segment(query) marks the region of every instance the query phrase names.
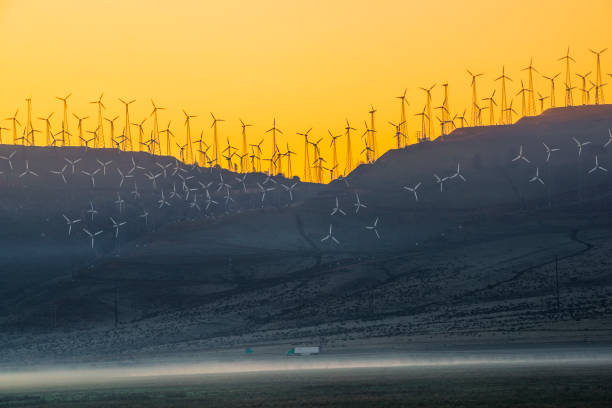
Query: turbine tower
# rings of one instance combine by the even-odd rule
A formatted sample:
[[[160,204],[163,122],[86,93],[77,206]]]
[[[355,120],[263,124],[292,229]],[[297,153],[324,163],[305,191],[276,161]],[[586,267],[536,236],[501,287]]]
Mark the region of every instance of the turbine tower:
[[[186,136],[186,144],[187,154],[184,158],[185,163],[193,163],[193,153],[191,135],[191,131],[190,122],[191,118],[198,117],[195,115],[189,115],[183,108],[183,112],[185,116]],[[217,149],[215,149],[215,154],[217,154]],[[217,159],[214,164],[218,164]],[[214,122],[213,124],[213,125],[217,122]],[[218,158],[217,155],[216,159]],[[216,136],[216,131],[215,134]]]
[[[84,141],[82,124],[83,120],[85,120],[89,118],[89,116],[81,117],[80,117],[74,113],[73,112],[73,116],[77,119],[78,123],[77,122],[78,135],[80,143],[79,142],[80,146],[83,146],[83,141]],[[97,130],[96,131],[96,135],[100,128],[99,126]]]
[[[375,116],[376,110],[372,105],[371,108],[369,112],[368,112],[370,116],[370,125],[369,129],[370,131],[368,132],[370,136],[370,146],[372,149],[372,161],[376,160],[378,156],[377,155],[378,151],[377,147],[377,143],[375,125]]]
[[[479,115],[480,110],[478,105],[477,90],[476,78],[483,75],[482,73],[477,74],[473,74],[470,70],[467,70],[468,74],[472,77],[471,83],[472,91],[472,121],[474,124],[478,123]]]
[[[312,128],[311,128],[306,131],[307,132],[301,133],[297,132],[296,134],[299,135],[304,136],[305,143],[304,148],[304,181],[309,182],[311,181],[311,171],[309,155],[309,143],[308,136]]]
[[[242,145],[241,168],[241,172],[245,173],[248,165],[247,161],[248,151],[247,145],[246,128],[252,126],[252,124],[247,124],[242,121],[240,118],[240,122],[242,127]],[[289,167],[290,165],[290,156],[289,158]],[[289,170],[290,172],[290,167]]]
[[[406,95],[407,89],[405,89],[403,95],[402,95],[395,98],[400,99],[401,107],[400,125],[400,129],[403,139],[404,139],[402,145],[404,147],[408,144],[406,126],[406,116],[405,107],[410,104],[407,102]]]
[[[537,70],[533,65],[533,56],[528,67],[523,68],[523,71],[527,70],[529,71],[528,76],[528,91],[529,93],[527,101],[527,115],[531,116],[536,114],[536,110],[535,95],[533,81],[533,73],[534,71],[539,74]]]
[[[565,94],[565,106],[573,106],[573,97],[572,90],[574,89],[571,84],[571,71],[570,62],[576,62],[569,54],[570,49],[568,46],[567,50],[566,55],[558,59],[558,61],[565,60],[566,64],[566,76],[565,85],[566,89]]]
[[[502,66],[502,75],[496,79],[496,81],[501,79],[501,93],[500,116],[500,123],[507,124],[511,123],[507,108],[506,80],[512,81],[512,79],[505,74],[505,66]]]
[[[491,126],[495,124],[494,108],[497,104],[494,99],[494,96],[496,92],[494,89],[490,97],[484,98],[482,99],[489,102],[489,104],[488,108],[490,113],[489,116],[489,125],[492,125]]]
[[[138,146],[137,151],[142,151],[142,148],[144,144],[144,127],[143,129],[144,122],[148,119],[145,117],[141,122],[137,123],[132,123],[132,126],[134,126],[138,128]]]
[[[329,130],[328,129],[329,136],[330,134],[331,140],[330,146],[332,149],[332,158],[331,177],[333,181],[333,176],[335,171],[338,166],[337,148],[336,139],[337,139],[342,136],[340,135],[333,135],[331,131]]]
[[[68,135],[68,143],[66,144],[70,145],[70,137],[68,122],[68,108],[67,101],[70,96],[71,96],[71,92],[64,97],[57,97],[55,98],[63,102],[63,113],[62,132],[64,140],[63,139],[63,144],[65,147],[66,143],[66,135]]]
[[[271,158],[272,156],[271,167],[270,165],[272,175],[276,174],[276,162],[274,159],[278,151],[278,148],[276,142],[276,134],[277,132],[281,134],[283,134],[283,133],[280,129],[276,128],[276,127],[275,117],[273,120],[273,127],[267,130],[266,133],[271,132],[272,132],[272,151]]]
[[[125,117],[124,138],[121,143],[124,151],[132,149],[132,142],[129,117],[129,105],[136,101],[134,100],[127,101],[127,102],[120,98],[119,100],[125,105]]]
[[[348,119],[346,119],[345,136],[346,134],[346,153],[345,168],[344,175],[348,174],[352,171],[353,167],[353,155],[352,150],[351,133],[350,135],[351,130],[357,130],[351,127],[349,123]]]
[[[426,103],[424,111],[423,122],[422,130],[423,132],[422,138],[426,140],[431,138],[432,134],[431,113],[431,107],[432,97],[431,93],[432,89],[437,85],[435,84],[429,88],[425,88],[421,87],[419,88],[425,92],[426,92]],[[424,120],[426,116],[427,120],[427,125],[425,126]]]
[[[525,94],[529,92],[529,89],[524,87],[524,83],[521,79],[521,88],[519,92],[515,95],[521,95],[522,99],[522,104],[521,106],[522,110],[521,115],[526,117],[527,113],[527,108]]]
[[[589,103],[589,99],[587,87],[587,77],[592,73],[590,72],[583,74],[576,73],[576,76],[580,77],[582,82],[582,86],[580,89],[582,92],[582,105],[586,105]]]
[[[12,121],[13,139],[13,144],[17,144],[17,125],[21,126],[21,123],[18,121],[17,116],[19,109],[17,109],[12,117],[8,117],[4,120],[8,120]]]
[[[556,102],[555,93],[556,95],[555,86],[555,80],[560,74],[560,72],[550,77],[546,76],[542,76],[551,82],[550,98],[551,108],[557,107],[556,106]]]
[[[596,95],[595,104],[604,104],[605,102],[603,87],[604,85],[602,79],[600,59],[601,54],[605,52],[608,49],[606,48],[598,52],[594,50],[590,49],[590,53],[591,52],[596,55],[596,79],[595,83],[596,91]]]
[[[46,117],[38,117],[37,119],[45,121],[46,126],[45,133],[46,146],[50,146],[51,144],[51,133],[52,135],[50,118],[53,116],[54,112],[52,112]]]
[[[24,138],[22,141],[25,146],[26,142],[30,145],[34,145],[34,132],[31,115],[31,97],[28,97],[27,99],[26,97],[27,109],[26,124]],[[31,134],[32,140],[29,139],[29,138]]]
[[[92,104],[96,104],[98,109],[98,126],[96,134],[96,138],[94,142],[95,147],[102,147],[102,148],[106,147],[105,142],[104,130],[103,123],[103,117],[102,110],[105,109],[105,105],[102,102],[102,98],[105,92],[102,92],[99,97],[98,100],[89,102]],[[112,136],[111,138],[111,144],[112,142]]]
[[[115,123],[114,123],[119,117],[120,116],[115,116],[113,119],[105,118],[104,119],[109,122],[110,128],[110,135],[111,147],[114,142],[114,137]]]
[[[448,123],[450,118],[449,99],[448,83],[441,84],[444,88],[444,97],[442,105],[442,120],[444,123]]]
[[[157,148],[157,153],[161,156],[161,150],[160,135],[158,121],[158,111],[166,108],[157,106],[151,98],[151,101],[153,108],[150,116],[153,116],[153,135],[152,139],[154,140],[153,154],[155,154]]]

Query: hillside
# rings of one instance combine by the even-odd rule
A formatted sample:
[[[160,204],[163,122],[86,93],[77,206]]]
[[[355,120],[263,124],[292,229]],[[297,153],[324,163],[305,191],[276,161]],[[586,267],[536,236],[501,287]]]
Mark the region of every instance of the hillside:
[[[386,152],[375,164],[359,166],[349,177],[326,186],[298,183],[290,195],[286,190],[298,180],[268,179],[262,174],[248,174],[244,185],[230,172],[185,166],[172,159],[102,150],[0,147],[0,156],[8,157],[13,151],[12,170],[5,159],[0,190],[0,267],[0,355],[2,360],[87,357],[139,353],[162,353],[315,339],[331,345],[382,341],[405,342],[477,342],[602,340],[611,338],[612,261],[611,192],[612,144],[606,145],[612,125],[612,105],[552,109],[509,126],[458,129],[443,139]],[[101,166],[98,162],[109,163],[106,177],[98,171],[94,187],[87,173]],[[116,238],[109,217],[127,222]],[[82,221],[74,225],[69,238],[63,214]],[[104,232],[96,237],[94,248],[82,228]],[[334,239],[322,241],[332,223]],[[69,161],[81,158],[74,175]],[[269,188],[264,199],[256,182]],[[38,176],[25,173],[25,160]],[[356,193],[364,206],[355,212]],[[91,221],[90,200],[98,212]],[[331,216],[337,198],[341,210]],[[64,167],[66,182],[56,173]],[[545,145],[553,149],[549,161]],[[573,138],[584,144],[580,150]]]

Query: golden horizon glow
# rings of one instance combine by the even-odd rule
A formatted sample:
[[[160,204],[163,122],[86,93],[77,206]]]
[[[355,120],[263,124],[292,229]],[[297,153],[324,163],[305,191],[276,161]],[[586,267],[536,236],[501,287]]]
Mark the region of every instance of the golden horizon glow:
[[[432,93],[432,106],[442,105],[442,83],[449,83],[451,117],[464,111],[469,119],[472,96],[471,79],[466,70],[485,74],[478,79],[478,99],[486,98],[496,88],[496,101],[500,103],[499,75],[503,64],[513,81],[508,84],[508,102],[514,96],[514,108],[521,113],[520,81],[529,82],[526,67],[533,55],[535,67],[545,76],[561,72],[556,84],[557,106],[563,106],[565,67],[560,59],[568,46],[576,63],[572,65],[572,83],[580,88],[581,79],[573,74],[592,71],[589,79],[595,81],[595,57],[589,50],[607,48],[612,29],[607,20],[612,13],[612,1],[594,0],[582,5],[569,1],[537,1],[492,2],[483,0],[426,2],[406,1],[314,1],[296,4],[279,0],[210,2],[181,0],[170,3],[137,0],[96,2],[62,1],[0,1],[0,29],[6,41],[3,50],[3,97],[0,101],[0,118],[11,117],[19,107],[19,121],[25,126],[26,98],[32,98],[32,115],[38,144],[44,142],[45,122],[35,118],[55,113],[51,120],[55,131],[59,130],[63,114],[62,102],[55,97],[73,93],[68,102],[68,127],[76,139],[78,122],[72,114],[91,117],[83,122],[84,131],[97,128],[97,106],[91,103],[104,91],[105,117],[120,116],[116,123],[116,135],[123,129],[124,108],[117,98],[137,100],[130,108],[130,122],[141,122],[152,110],[150,99],[167,109],[159,112],[159,125],[162,130],[170,119],[177,143],[185,144],[186,132],[182,110],[197,116],[191,120],[191,138],[195,141],[203,130],[205,141],[212,145],[211,112],[226,121],[219,124],[219,142],[223,149],[227,137],[238,149],[242,145],[240,119],[255,125],[247,129],[248,143],[257,143],[264,137],[264,158],[271,153],[271,129],[274,117],[283,134],[276,137],[283,152],[287,141],[297,154],[292,160],[293,173],[302,176],[304,141],[297,133],[312,128],[311,139],[323,138],[322,155],[331,163],[329,130],[335,134],[342,134],[346,117],[357,130],[352,138],[353,162],[364,161],[362,137],[371,104],[377,108],[376,124],[379,155],[395,146],[394,129],[387,121],[398,122],[401,113],[398,97],[407,88],[407,130],[411,144],[421,126],[417,115],[425,104],[425,93],[417,88],[437,84]],[[600,56],[605,83],[612,71],[612,49]],[[534,73],[534,89],[548,96],[549,82]],[[338,139],[338,157],[342,173],[345,157],[345,138]],[[574,104],[581,104],[580,90],[574,91]],[[145,122],[145,135],[152,129],[152,117]],[[6,144],[12,132],[3,130],[3,140]],[[138,138],[138,127],[131,127],[132,138]],[[0,127],[11,128],[11,122],[2,120]],[[433,126],[436,135],[441,132],[436,119]],[[483,113],[483,123],[488,124],[489,112]],[[110,130],[106,121],[104,131],[108,140]],[[610,102],[612,91],[604,88]],[[179,153],[173,141],[174,155]]]

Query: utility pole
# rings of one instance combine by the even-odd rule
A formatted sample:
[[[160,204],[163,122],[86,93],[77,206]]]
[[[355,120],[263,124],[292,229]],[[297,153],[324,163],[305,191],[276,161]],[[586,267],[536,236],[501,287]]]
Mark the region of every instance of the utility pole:
[[[558,269],[558,258],[555,254],[555,276],[556,296],[556,307],[558,313],[560,309],[559,284]]]
[[[115,280],[114,293],[114,327],[117,328],[118,326],[118,288],[117,283]]]

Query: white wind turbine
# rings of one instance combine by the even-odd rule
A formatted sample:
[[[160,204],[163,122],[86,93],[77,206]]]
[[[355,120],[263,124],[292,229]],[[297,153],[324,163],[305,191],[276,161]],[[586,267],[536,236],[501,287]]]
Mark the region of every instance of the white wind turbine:
[[[161,192],[161,198],[157,201],[159,205],[158,209],[163,207],[166,206],[170,207],[171,206],[169,202],[166,200],[165,195],[163,189]]]
[[[368,230],[370,230],[374,231],[377,237],[377,239],[380,239],[380,237],[379,233],[377,229],[379,218],[377,217],[374,222],[372,226],[368,226],[364,227]]]
[[[88,236],[91,241],[91,246],[92,250],[94,248],[95,238],[97,236],[103,233],[102,229],[94,233],[91,233],[90,231],[85,228],[83,228],[83,230]]]
[[[100,164],[101,168],[103,171],[103,176],[106,176],[106,170],[109,165],[112,164],[112,160],[105,162],[99,161],[101,160],[96,159],[96,161]]]
[[[436,174],[434,172],[434,178],[436,179],[436,183],[440,185],[440,192],[444,191],[443,190],[443,186],[445,181],[448,180],[448,177],[445,177],[441,178]]]
[[[17,152],[18,151],[14,151],[7,156],[0,156],[0,159],[8,161],[9,167],[12,171],[13,170],[12,159],[15,155]]]
[[[27,175],[32,175],[38,177],[38,174],[30,169],[29,166],[29,161],[27,160],[25,160],[25,170],[18,176],[19,178],[23,177]]]
[[[119,209],[119,213],[121,214],[123,209],[123,206],[125,202],[121,197],[119,193],[117,193],[117,200],[114,201],[114,203],[118,205]]]
[[[336,243],[338,245],[340,245],[340,242],[333,236],[332,229],[332,224],[329,225],[329,230],[328,234],[321,239],[321,242],[324,242],[330,239]]]
[[[358,214],[360,208],[367,208],[367,206],[361,202],[358,193],[355,193],[356,198],[356,202],[352,205],[355,207],[355,213]]]
[[[610,129],[608,129],[609,134],[609,138],[606,142],[603,147],[605,148],[612,143],[612,130]]]
[[[135,177],[131,174],[124,175],[120,168],[117,167],[116,169],[120,176],[120,179],[119,188],[121,188],[126,178],[132,178]]]
[[[582,149],[585,146],[590,144],[592,142],[588,141],[582,142],[577,139],[574,137],[572,137],[573,140],[576,144],[578,148],[578,156],[581,157]]]
[[[595,171],[600,170],[604,172],[608,172],[608,170],[600,165],[598,160],[598,156],[596,154],[595,159],[595,166],[591,169],[588,172],[588,174],[594,173]]]
[[[285,186],[287,185],[281,184],[281,185],[285,191],[289,193],[290,199],[290,201],[293,201],[293,191],[297,185],[297,183],[295,183],[290,186]]]
[[[248,176],[248,172],[247,174],[245,174],[241,177],[235,177],[235,179],[238,183],[242,185],[243,189],[243,190],[246,194],[246,184],[245,186],[246,177]]]
[[[80,158],[74,159],[76,160],[71,160],[67,158],[64,158],[65,161],[71,166],[72,174],[76,173],[75,172],[76,166],[82,159]]]
[[[266,188],[261,184],[258,182],[256,183],[262,195],[261,196],[261,201],[263,204],[266,194],[266,192],[275,190],[275,188],[273,187]]]
[[[91,217],[91,221],[93,221],[94,217],[98,212],[94,207],[93,203],[94,202],[90,201],[90,207],[87,211],[88,215],[89,213]]]
[[[147,210],[145,209],[144,209],[142,214],[139,215],[140,218],[144,218],[145,222],[145,225],[148,225],[148,218],[149,214]]]
[[[70,220],[66,215],[62,214],[63,217],[66,221],[68,228],[68,236],[72,235],[71,234],[72,225],[73,225],[82,221],[80,219]]]
[[[520,145],[519,151],[518,155],[514,158],[513,157],[512,162],[519,161],[517,160],[522,160],[526,162],[526,163],[530,163],[530,162],[526,157],[524,154],[522,145]]]
[[[412,187],[407,186],[403,186],[403,189],[413,193],[415,200],[415,201],[419,201],[418,195],[417,191],[420,186],[423,183],[419,182],[417,184]]]
[[[92,183],[92,187],[95,187],[95,176],[101,169],[99,168],[92,172],[81,171],[82,174],[87,176],[90,177]]]
[[[64,173],[67,167],[65,164],[61,170],[51,170],[50,173],[56,175],[61,176],[62,179],[65,185],[67,182]]]
[[[451,176],[450,175],[450,179],[454,179],[454,178],[458,177],[463,181],[464,181],[465,183],[466,179],[461,173],[460,163],[457,164],[457,169],[455,173]]]
[[[539,173],[539,168],[536,167],[536,174],[529,180],[530,184],[532,182],[536,182],[536,181],[542,184],[543,185],[545,184],[543,180],[540,178]]]
[[[558,151],[560,151],[560,148],[552,148],[550,147],[545,143],[544,142],[542,143],[546,151],[546,162],[550,162],[549,161],[551,157],[551,153]]]
[[[335,206],[332,210],[330,214],[330,215],[334,215],[338,213],[343,214],[341,215],[346,215],[346,214],[339,206],[339,201],[337,196],[335,199]]]
[[[126,221],[118,222],[112,217],[109,217],[111,222],[113,223],[112,227],[115,231],[115,238],[118,238],[119,232],[120,227],[126,224],[127,223]]]
[[[206,204],[206,205],[205,209],[208,210],[211,204],[217,205],[218,203],[212,199],[210,195],[208,190],[205,190],[206,192],[207,199],[205,200]]]
[[[134,181],[134,189],[131,191],[130,192],[134,197],[134,199],[139,199],[141,197],[136,181]]]

